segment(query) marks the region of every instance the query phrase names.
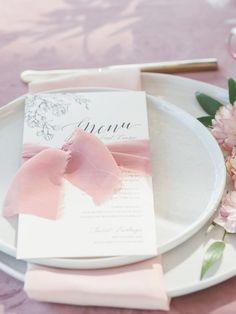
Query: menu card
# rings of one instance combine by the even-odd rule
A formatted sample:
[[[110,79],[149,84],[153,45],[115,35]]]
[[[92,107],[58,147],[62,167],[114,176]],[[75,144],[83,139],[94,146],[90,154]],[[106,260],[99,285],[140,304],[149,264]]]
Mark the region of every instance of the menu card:
[[[106,201],[99,205],[95,205],[91,197],[64,179],[63,183],[64,197],[62,203],[63,211],[59,218],[52,220],[28,214],[19,214],[17,246],[17,258],[25,259],[33,258],[68,257],[88,257],[126,255],[156,255],[156,245],[155,220],[152,185],[152,178],[148,176],[142,176],[132,171],[122,170],[122,178],[121,187]],[[124,141],[149,138],[146,102],[146,96],[144,92],[91,92],[89,93],[53,93],[29,94],[26,99],[24,127],[23,143],[30,143],[53,147],[60,149],[68,140],[77,128],[93,134],[102,140],[105,144]]]

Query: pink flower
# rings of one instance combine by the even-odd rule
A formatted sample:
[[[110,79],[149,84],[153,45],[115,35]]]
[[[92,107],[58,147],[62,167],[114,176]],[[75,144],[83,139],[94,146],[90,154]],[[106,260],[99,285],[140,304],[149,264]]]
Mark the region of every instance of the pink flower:
[[[214,220],[217,224],[225,228],[226,231],[230,233],[236,233],[236,191],[230,191],[225,197],[222,201],[220,209],[219,214]]]
[[[230,157],[229,155],[226,159],[226,165],[227,171],[230,177],[233,179],[235,187],[236,189],[236,147],[233,147],[232,152]]]
[[[212,133],[222,148],[226,151],[231,152],[234,146],[236,146],[236,103],[235,101],[233,105],[229,104],[230,105],[220,107],[215,116],[215,117],[212,122]]]

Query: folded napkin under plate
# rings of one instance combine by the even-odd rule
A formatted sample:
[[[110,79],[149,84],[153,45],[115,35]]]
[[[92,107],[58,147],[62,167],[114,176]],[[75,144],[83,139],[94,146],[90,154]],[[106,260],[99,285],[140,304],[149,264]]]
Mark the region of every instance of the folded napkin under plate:
[[[132,90],[141,90],[141,79],[140,70],[135,68],[130,69],[118,69],[114,70],[106,69],[102,71],[95,70],[93,71],[91,70],[87,72],[81,72],[78,74],[69,75],[44,81],[39,80],[29,83],[29,92],[44,92],[50,90],[66,88],[80,87],[104,87],[125,89]]]
[[[169,310],[169,301],[164,289],[164,278],[160,258],[158,257],[126,266],[105,269],[89,270],[73,270],[53,268],[35,265],[29,265],[25,278],[25,290],[30,298],[40,301],[79,305],[90,305],[142,309],[158,310],[156,309]]]

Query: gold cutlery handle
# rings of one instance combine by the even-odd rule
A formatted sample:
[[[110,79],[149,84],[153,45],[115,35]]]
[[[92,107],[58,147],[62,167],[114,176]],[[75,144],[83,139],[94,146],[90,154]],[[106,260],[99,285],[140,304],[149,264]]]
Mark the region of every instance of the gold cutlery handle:
[[[214,71],[218,69],[217,59],[212,58],[210,59],[188,60],[180,61],[176,61],[164,62],[154,65],[156,64],[148,64],[144,65],[141,67],[141,71],[146,72],[170,73],[174,74],[175,73],[193,72],[210,71]]]

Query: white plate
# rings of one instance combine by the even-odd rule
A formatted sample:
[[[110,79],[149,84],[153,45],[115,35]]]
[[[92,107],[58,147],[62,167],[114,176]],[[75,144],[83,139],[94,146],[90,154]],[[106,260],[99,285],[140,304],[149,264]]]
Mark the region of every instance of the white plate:
[[[205,246],[209,238],[220,238],[220,230],[205,236],[207,226],[198,231],[198,233],[178,247],[163,255],[163,262],[167,292],[169,296],[179,296],[206,288],[214,285],[236,275],[236,268],[235,264],[236,256],[236,242],[233,236],[226,236],[227,243],[222,261],[217,266],[206,280],[199,281],[199,276],[202,259],[205,250]],[[143,84],[146,91],[154,95],[158,94],[162,94],[168,101],[172,101],[179,106],[187,110],[196,117],[204,114],[195,101],[194,94],[195,90],[203,91],[210,94],[215,95],[222,99],[226,98],[226,91],[208,84],[183,78],[168,75],[156,74],[145,74],[143,77]],[[6,272],[10,275],[18,279],[23,280],[26,265],[23,261],[18,261],[2,253],[0,256],[0,269]]]
[[[200,229],[213,213],[219,202],[225,185],[225,169],[222,155],[214,139],[207,130],[192,116],[172,105],[153,97],[148,96],[149,119],[154,163],[154,190],[157,203],[156,213],[157,223],[157,247],[159,253],[164,253],[183,242]],[[0,111],[0,144],[4,149],[4,154],[0,154],[0,171],[1,175],[0,200],[3,200],[8,185],[20,163],[20,154],[22,139],[24,96],[14,101]],[[98,268],[122,265],[143,259],[146,257],[128,257],[118,256],[118,257],[74,259],[51,259],[37,260],[38,263],[69,268]],[[16,219],[7,220],[1,216],[0,223],[0,247],[3,252],[15,256]],[[148,75],[143,75],[145,85],[145,76],[149,79]]]
[[[27,267],[27,266],[26,262],[17,260],[15,258],[8,255],[2,252],[0,252],[0,270],[6,273],[17,280],[24,281],[24,277]]]

